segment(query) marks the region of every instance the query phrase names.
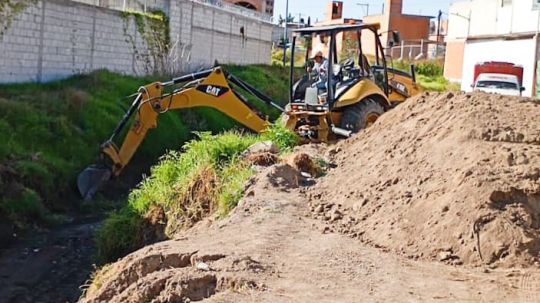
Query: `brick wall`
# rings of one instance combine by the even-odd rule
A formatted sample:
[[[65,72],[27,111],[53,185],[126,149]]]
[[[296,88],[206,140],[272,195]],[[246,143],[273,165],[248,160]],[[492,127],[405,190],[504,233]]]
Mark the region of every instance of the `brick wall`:
[[[0,39],[0,82],[48,81],[103,68],[126,74],[144,74],[149,72],[146,62],[135,53],[143,53],[147,50],[146,43],[139,33],[132,18],[124,19],[119,11],[66,0],[48,0],[39,2],[17,16],[8,30]],[[187,0],[173,0],[169,5],[171,38],[174,52],[173,57],[176,65],[170,69],[177,73],[190,71],[203,67],[210,67],[217,58],[218,62],[243,64],[269,63],[271,50],[271,37],[272,25],[247,17],[224,11],[208,5]],[[244,36],[239,32],[243,26]]]

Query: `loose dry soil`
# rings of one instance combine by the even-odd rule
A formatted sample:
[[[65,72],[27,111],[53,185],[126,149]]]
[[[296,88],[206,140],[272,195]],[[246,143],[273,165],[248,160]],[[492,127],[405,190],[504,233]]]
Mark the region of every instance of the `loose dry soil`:
[[[540,104],[530,100],[483,94],[449,94],[435,95],[425,94],[412,99],[382,117],[374,126],[352,138],[330,147],[309,145],[298,148],[288,162],[264,168],[247,185],[244,197],[228,218],[221,220],[205,220],[171,240],[148,246],[102,269],[97,275],[83,302],[430,302],[540,302],[540,122]],[[297,159],[307,162],[303,152],[319,163],[324,158],[331,166],[326,176],[313,180],[299,175]]]

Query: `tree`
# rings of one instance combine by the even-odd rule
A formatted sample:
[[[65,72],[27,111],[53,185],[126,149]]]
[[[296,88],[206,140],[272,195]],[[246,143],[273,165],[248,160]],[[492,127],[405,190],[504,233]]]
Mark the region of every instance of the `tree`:
[[[288,23],[290,23],[294,22],[295,17],[292,15],[290,13],[288,17],[286,21],[280,14],[278,18],[278,23],[281,27],[285,21]]]

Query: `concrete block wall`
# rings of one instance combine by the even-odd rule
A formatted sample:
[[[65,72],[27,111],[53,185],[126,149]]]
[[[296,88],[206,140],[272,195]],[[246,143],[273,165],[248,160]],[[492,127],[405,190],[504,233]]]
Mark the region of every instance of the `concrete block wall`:
[[[15,20],[13,22],[11,27],[5,34],[0,42],[0,81],[5,82],[13,82],[37,80],[39,72],[38,66],[41,56],[41,45],[42,41],[41,32],[41,21],[43,12],[41,2],[37,5],[28,9]]]
[[[215,60],[221,63],[250,64],[269,64],[271,60],[272,36],[273,24],[231,12],[212,6],[203,3],[186,0],[179,0],[170,2],[170,16],[171,40],[179,42],[178,52],[183,52],[185,59],[187,52],[190,59],[184,62],[186,69],[191,70],[212,66]],[[244,34],[240,33],[242,27]]]
[[[11,26],[0,39],[0,82],[5,83],[35,81],[47,81],[64,78],[73,74],[86,73],[99,69],[105,69],[126,74],[142,75],[152,72],[142,55],[148,51],[145,41],[137,31],[133,18],[126,20],[119,11],[78,2],[66,0],[48,0],[39,2],[15,17]],[[209,67],[217,60],[222,63],[250,64],[270,62],[272,25],[268,23],[201,3],[188,0],[170,0],[166,9],[169,13],[171,38],[174,49],[176,66],[170,70],[179,73]],[[243,27],[244,35],[239,31]]]
[[[0,82],[6,83],[34,81],[47,81],[64,78],[74,74],[85,73],[98,69],[104,69],[127,74],[137,74],[137,66],[141,64],[136,57],[131,43],[127,40],[125,32],[131,33],[137,43],[138,48],[145,50],[144,41],[137,31],[133,20],[128,21],[120,16],[120,12],[81,3],[64,0],[48,0],[38,2],[36,6],[30,7],[20,14],[16,16],[12,24],[0,41]]]

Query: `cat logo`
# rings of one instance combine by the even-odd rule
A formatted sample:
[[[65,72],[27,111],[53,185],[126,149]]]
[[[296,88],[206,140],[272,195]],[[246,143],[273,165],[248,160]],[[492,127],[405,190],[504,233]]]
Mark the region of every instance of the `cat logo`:
[[[408,90],[406,86],[403,84],[397,81],[393,80],[391,80],[389,84],[390,84],[391,88],[398,92],[399,93],[407,97],[409,96]]]
[[[200,85],[195,88],[199,91],[212,96],[215,97],[220,97],[225,94],[229,91],[229,88],[220,86],[212,85]]]

